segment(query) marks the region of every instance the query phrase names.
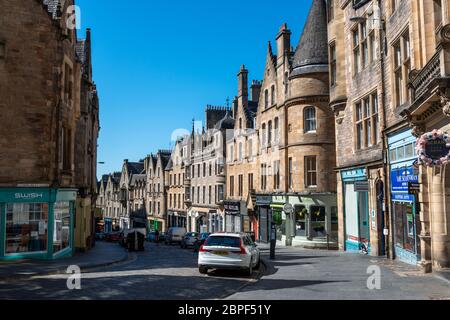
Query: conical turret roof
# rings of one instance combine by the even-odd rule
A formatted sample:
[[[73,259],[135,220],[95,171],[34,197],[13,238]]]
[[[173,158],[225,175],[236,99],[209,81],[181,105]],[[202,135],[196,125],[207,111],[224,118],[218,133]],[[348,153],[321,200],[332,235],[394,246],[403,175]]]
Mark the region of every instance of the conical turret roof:
[[[325,0],[313,0],[313,2],[304,29],[298,46],[295,53],[292,65],[292,71],[291,75],[293,76],[311,73],[324,72],[328,72],[328,50],[327,27],[326,4]]]

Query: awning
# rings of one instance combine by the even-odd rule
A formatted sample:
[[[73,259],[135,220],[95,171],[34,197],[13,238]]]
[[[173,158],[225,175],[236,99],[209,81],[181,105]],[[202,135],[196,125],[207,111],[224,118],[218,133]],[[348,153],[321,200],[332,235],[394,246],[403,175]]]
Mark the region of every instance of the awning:
[[[283,211],[284,209],[285,204],[272,204],[269,206],[273,209],[277,210],[277,211],[279,210]]]

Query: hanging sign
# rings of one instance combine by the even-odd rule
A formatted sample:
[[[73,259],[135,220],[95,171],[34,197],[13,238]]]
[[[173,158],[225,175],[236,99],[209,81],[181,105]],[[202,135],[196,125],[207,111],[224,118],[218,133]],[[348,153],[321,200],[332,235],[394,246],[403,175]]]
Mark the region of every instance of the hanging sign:
[[[446,133],[439,130],[435,130],[425,134],[420,137],[417,142],[417,151],[419,159],[419,163],[430,167],[444,165],[450,162],[450,136]]]

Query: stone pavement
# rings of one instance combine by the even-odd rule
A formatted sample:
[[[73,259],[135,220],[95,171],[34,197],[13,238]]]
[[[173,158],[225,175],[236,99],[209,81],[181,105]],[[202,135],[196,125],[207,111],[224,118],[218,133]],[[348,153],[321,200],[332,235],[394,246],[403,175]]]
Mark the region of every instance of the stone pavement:
[[[51,261],[28,260],[17,262],[0,262],[0,281],[24,279],[30,278],[39,275],[48,275],[53,274],[66,273],[67,268],[72,265],[77,265],[83,270],[112,265],[129,260],[129,253],[117,243],[98,242],[98,241],[93,249],[85,253],[77,253],[72,257]]]
[[[233,300],[350,300],[422,300],[426,299],[437,300],[445,300],[450,299],[450,283],[431,274],[424,274],[417,267],[379,257],[374,257],[353,253],[334,251],[324,251],[295,248],[278,247],[275,261],[269,260],[269,247],[261,244],[262,257],[267,270],[259,282],[245,287],[239,292],[227,298]],[[368,269],[373,266],[379,267],[381,274],[381,288],[377,290],[370,290],[367,285],[369,276]]]

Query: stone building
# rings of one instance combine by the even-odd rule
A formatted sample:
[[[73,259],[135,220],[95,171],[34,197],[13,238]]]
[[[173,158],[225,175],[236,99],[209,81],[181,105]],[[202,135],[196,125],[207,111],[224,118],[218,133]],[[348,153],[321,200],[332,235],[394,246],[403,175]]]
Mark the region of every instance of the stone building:
[[[80,116],[77,122],[75,138],[75,152],[74,156],[75,164],[75,182],[78,189],[78,195],[76,204],[75,241],[75,248],[80,251],[84,251],[90,248],[94,245],[95,235],[95,206],[97,194],[96,186],[97,182],[97,142],[100,128],[99,123],[99,101],[96,87],[93,81],[92,76],[91,39],[91,32],[89,28],[86,32],[86,40],[77,41],[75,48],[77,56],[81,65],[80,104]]]
[[[97,191],[96,208],[100,215],[99,217],[96,217],[96,227],[99,229],[98,232],[108,232],[112,230],[108,229],[107,230],[107,225],[105,220],[106,216],[106,189],[108,182],[109,176],[110,175],[106,174],[102,176],[100,180],[97,184]]]
[[[252,233],[258,238],[258,221],[255,209],[255,184],[258,180],[258,169],[256,163],[257,156],[258,136],[255,130],[255,119],[261,91],[261,82],[257,81],[253,81],[251,87],[251,96],[249,100],[248,79],[248,71],[243,65],[238,74],[238,95],[234,101],[233,116],[235,120],[235,124],[232,132],[227,135],[227,159],[226,163],[227,183],[226,201],[224,203],[224,209],[226,217],[226,230],[231,231],[243,231]]]
[[[146,176],[144,160],[137,162],[130,162],[127,158],[124,161],[120,178],[120,194],[119,199],[122,205],[123,209],[119,224],[121,229],[126,229],[132,227],[130,217],[134,210],[135,201],[134,194],[134,187],[136,182],[142,180]],[[131,184],[133,180],[133,185]]]
[[[386,182],[383,153],[383,131],[386,127],[386,119],[383,106],[385,96],[383,60],[385,56],[381,53],[382,35],[380,25],[381,9],[376,1],[335,1],[328,2],[328,38],[330,65],[330,105],[336,115],[336,138],[337,182],[339,222],[339,248],[348,251],[367,251],[374,255],[383,254],[383,228],[384,223],[383,202],[384,186]]]
[[[228,173],[227,198],[244,197],[244,188],[256,190],[247,194],[245,210],[241,207],[241,212],[252,211],[257,219],[257,240],[268,242],[270,226],[274,223],[278,226],[277,237],[283,244],[310,247],[337,247],[337,222],[336,187],[333,171],[335,164],[335,146],[333,114],[329,106],[328,63],[326,5],[324,0],[314,0],[299,43],[295,51],[291,50],[291,32],[284,23],[280,29],[276,39],[277,49],[274,55],[270,42],[267,50],[265,71],[261,87],[257,89],[260,93],[258,104],[253,132],[248,136],[235,134],[232,143],[228,143]],[[246,90],[243,85],[246,81],[246,70],[240,70],[240,97]],[[238,118],[235,132],[242,126],[251,127],[251,123],[240,122]],[[285,204],[292,208],[292,212],[285,212]],[[248,162],[252,170],[244,171]],[[240,104],[246,104],[238,101],[238,111]],[[244,178],[244,174],[248,172],[249,176]]]
[[[439,271],[445,268],[450,268],[450,202],[449,193],[450,187],[448,135],[450,128],[450,78],[450,2],[446,0],[434,0],[432,1],[398,1],[395,7],[391,4],[386,5],[386,16],[388,36],[391,32],[392,37],[388,39],[391,73],[389,77],[392,92],[391,105],[396,115],[400,114],[403,120],[400,124],[404,127],[406,122],[412,129],[412,134],[417,140],[419,163],[408,167],[408,172],[413,172],[414,179],[409,179],[420,184],[420,193],[408,197],[415,201],[402,206],[394,206],[392,214],[391,241],[397,257],[406,261],[417,262],[427,271]],[[409,143],[414,141],[406,127],[405,143],[393,146],[389,143],[389,153],[391,162],[410,151]],[[400,20],[399,16],[407,16],[410,18]]]
[[[120,225],[121,217],[125,216],[125,210],[120,200],[120,184],[121,172],[116,172],[109,175],[108,178],[105,189],[104,202],[104,214],[105,232],[109,232],[114,231],[120,229]]]
[[[185,198],[186,184],[185,180],[186,172],[186,158],[189,157],[187,145],[186,141],[188,137],[184,137],[177,140],[173,149],[171,157],[165,170],[166,172],[166,181],[168,181],[167,194],[167,228],[174,227],[187,227],[187,207],[185,203]]]
[[[97,133],[96,102],[85,104],[84,98],[94,90],[88,84],[92,79],[85,81],[83,68],[86,64],[77,51],[80,47],[76,31],[66,23],[73,14],[68,9],[75,1],[67,0],[62,4],[56,0],[30,1],[26,0],[10,1],[1,0],[0,5],[1,9],[0,30],[0,137],[0,159],[3,164],[0,169],[0,220],[6,231],[0,232],[0,259],[19,259],[28,258],[51,259],[72,255],[75,247],[74,211],[79,185],[88,193],[91,200],[96,196],[92,193],[95,170],[92,164],[96,162],[94,149],[82,159],[86,172],[75,166],[76,145],[75,140],[79,132],[80,119],[87,106],[92,107],[86,123],[93,131],[85,139],[94,142]]]
[[[146,172],[147,180],[147,200],[146,198],[149,227],[152,230],[166,231],[167,227],[166,223],[167,211],[167,191],[169,184],[166,179],[165,170],[169,162],[171,155],[171,151],[165,150],[159,150],[156,155],[151,155],[147,157],[147,174]]]
[[[226,131],[234,128],[234,120],[231,113],[231,108],[223,107],[207,106],[206,111],[206,130],[204,127],[202,132],[195,132],[194,127],[190,138],[191,148],[191,156],[190,164],[187,170],[190,170],[190,199],[187,199],[188,212],[187,223],[189,231],[204,232],[224,231],[224,219],[222,203],[225,198],[226,169],[225,164],[226,150],[225,150]]]

